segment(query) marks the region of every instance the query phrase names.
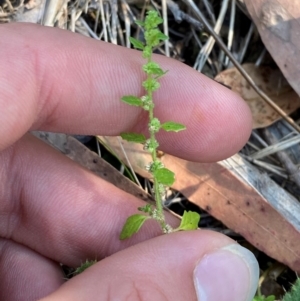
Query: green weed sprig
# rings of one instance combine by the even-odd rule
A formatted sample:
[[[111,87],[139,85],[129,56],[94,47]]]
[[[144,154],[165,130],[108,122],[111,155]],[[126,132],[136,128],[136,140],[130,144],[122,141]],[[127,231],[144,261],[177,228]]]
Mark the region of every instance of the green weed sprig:
[[[156,208],[148,204],[143,207],[137,209],[145,214],[134,214],[128,218],[124,226],[120,235],[120,239],[125,239],[130,237],[139,230],[146,220],[151,219],[155,219],[161,226],[163,233],[168,233],[181,230],[191,230],[197,228],[200,217],[199,213],[185,211],[180,225],[177,229],[173,229],[166,223],[163,211],[162,198],[165,195],[166,187],[172,185],[175,180],[175,174],[164,166],[157,156],[157,151],[159,144],[156,138],[156,134],[161,130],[178,132],[187,128],[183,125],[172,121],[161,123],[158,118],[154,116],[154,110],[153,93],[160,87],[159,78],[166,74],[157,63],[152,60],[153,49],[161,42],[169,38],[161,32],[158,27],[163,21],[155,10],[148,11],[144,22],[139,21],[135,22],[144,29],[144,33],[145,43],[134,38],[130,38],[131,42],[136,49],[142,50],[142,56],[146,59],[146,63],[142,66],[143,70],[146,74],[146,80],[141,83],[145,90],[145,94],[141,97],[130,95],[122,97],[122,101],[130,105],[140,107],[148,112],[149,120],[148,126],[149,136],[148,140],[143,134],[133,133],[122,133],[121,136],[124,140],[144,144],[144,150],[146,150],[151,154],[152,160],[145,168],[151,173],[153,181],[153,191],[156,204]]]

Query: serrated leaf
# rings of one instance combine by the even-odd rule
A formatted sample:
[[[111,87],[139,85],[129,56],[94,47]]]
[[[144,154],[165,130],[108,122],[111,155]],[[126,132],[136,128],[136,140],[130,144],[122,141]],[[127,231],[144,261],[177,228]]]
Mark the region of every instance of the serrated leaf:
[[[137,233],[146,220],[150,218],[150,217],[140,214],[136,214],[127,218],[120,235],[120,240],[123,240],[129,238],[134,234]]]
[[[170,131],[177,132],[181,131],[186,129],[186,127],[182,124],[170,121],[171,122],[166,122],[161,125],[161,128],[168,132]]]
[[[140,41],[132,37],[129,38],[129,39],[131,43],[134,47],[134,48],[143,50],[144,48],[144,44]]]
[[[135,106],[142,106],[143,104],[143,103],[140,98],[136,97],[137,96],[127,95],[129,96],[124,96],[120,99],[124,102],[130,105]]]
[[[177,230],[194,230],[198,228],[198,224],[200,220],[200,216],[198,213],[191,211],[184,211],[180,225]]]
[[[167,186],[171,186],[175,181],[175,173],[170,170],[166,168],[162,168],[155,170],[153,174],[154,176],[157,180],[160,183]]]
[[[86,269],[90,267],[96,263],[97,263],[97,260],[86,260],[86,262],[81,264],[81,266],[75,269],[77,270],[74,271],[74,275],[78,275],[85,271]]]
[[[142,134],[134,133],[121,133],[120,135],[122,138],[123,139],[130,142],[143,143],[146,141],[146,137]]]

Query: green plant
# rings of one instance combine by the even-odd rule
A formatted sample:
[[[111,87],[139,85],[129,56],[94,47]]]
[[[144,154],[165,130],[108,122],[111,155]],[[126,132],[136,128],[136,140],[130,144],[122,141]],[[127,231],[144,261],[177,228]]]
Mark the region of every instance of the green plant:
[[[87,260],[83,263],[82,263],[80,267],[76,268],[74,272],[73,273],[74,276],[78,275],[85,271],[88,268],[98,262],[96,261],[98,260]]]
[[[282,301],[299,301],[300,299],[300,278],[298,278],[294,284],[292,286],[289,292],[288,292],[283,296]],[[274,295],[271,295],[266,297],[260,293],[260,289],[258,289],[258,292],[256,296],[254,297],[253,301],[273,301],[276,299]]]
[[[254,301],[273,301],[275,300],[275,296],[271,295],[267,297],[263,296],[265,295],[261,295],[259,296],[255,296],[253,300]]]
[[[149,136],[148,140],[143,134],[135,133],[122,133],[121,137],[129,142],[144,143],[144,150],[146,150],[151,154],[152,160],[146,168],[151,173],[153,181],[153,192],[156,204],[156,208],[148,204],[143,207],[137,209],[145,214],[134,214],[128,218],[124,226],[120,235],[120,239],[125,239],[130,237],[139,230],[146,220],[155,219],[161,226],[163,233],[168,233],[176,231],[196,229],[201,216],[194,212],[185,212],[180,225],[177,229],[173,229],[166,223],[163,211],[162,198],[164,196],[167,186],[171,186],[175,180],[175,174],[164,166],[157,156],[157,151],[159,144],[156,138],[156,134],[161,130],[178,132],[186,128],[184,125],[171,121],[163,123],[154,115],[154,109],[153,94],[160,86],[158,79],[166,74],[157,63],[152,60],[153,49],[159,45],[161,41],[167,40],[169,38],[161,32],[158,27],[163,21],[155,10],[148,11],[144,22],[139,21],[135,22],[144,29],[145,43],[134,38],[130,38],[131,42],[136,49],[142,50],[142,55],[147,61],[142,67],[146,75],[146,80],[141,83],[146,93],[141,97],[130,95],[122,97],[122,101],[130,105],[140,107],[148,112],[149,120],[148,126]]]
[[[299,301],[300,299],[300,278],[298,278],[295,283],[292,287],[290,291],[286,293],[282,300],[283,301]]]

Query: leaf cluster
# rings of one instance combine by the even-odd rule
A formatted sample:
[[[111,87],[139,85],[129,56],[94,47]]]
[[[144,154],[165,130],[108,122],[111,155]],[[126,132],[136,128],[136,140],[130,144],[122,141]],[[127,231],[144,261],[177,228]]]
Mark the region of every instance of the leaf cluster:
[[[144,207],[139,208],[139,210],[150,214],[148,216],[141,214],[135,214],[127,218],[127,220],[124,226],[120,235],[120,240],[126,239],[130,237],[134,234],[138,232],[146,220],[150,219],[156,213],[156,209],[151,208],[151,205],[148,204]],[[184,211],[180,225],[175,231],[182,231],[193,230],[197,229],[200,220],[200,216],[198,213],[189,211]],[[274,301],[270,299],[258,299],[252,301]]]

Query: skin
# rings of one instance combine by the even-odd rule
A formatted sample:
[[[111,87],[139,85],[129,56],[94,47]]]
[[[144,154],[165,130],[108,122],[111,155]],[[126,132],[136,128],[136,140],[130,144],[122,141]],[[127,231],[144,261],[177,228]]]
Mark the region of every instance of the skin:
[[[113,294],[112,284],[117,286],[120,295],[126,300],[196,300],[192,277],[193,269],[201,254],[235,243],[223,235],[207,231],[195,231],[159,236],[157,226],[150,222],[132,239],[120,242],[118,236],[124,222],[143,202],[111,185],[81,167],[32,136],[27,131],[36,130],[81,134],[116,135],[124,131],[146,132],[147,120],[145,113],[140,109],[123,104],[119,99],[124,95],[142,95],[141,81],[145,78],[140,66],[144,63],[138,51],[126,49],[86,38],[66,31],[26,24],[9,24],[0,26],[1,49],[0,92],[0,181],[1,185],[0,194],[0,300],[36,300],[53,293],[43,300],[122,300]],[[247,105],[234,93],[177,61],[160,56],[153,57],[169,73],[161,79],[161,88],[155,93],[156,113],[161,121],[173,120],[187,125],[185,132],[159,134],[160,149],[175,156],[197,162],[211,162],[223,159],[237,152],[248,139],[251,129],[251,116]],[[76,267],[88,258],[104,259],[84,273],[65,283],[59,263]],[[180,277],[175,275],[169,280],[168,274],[175,269],[180,273]]]

